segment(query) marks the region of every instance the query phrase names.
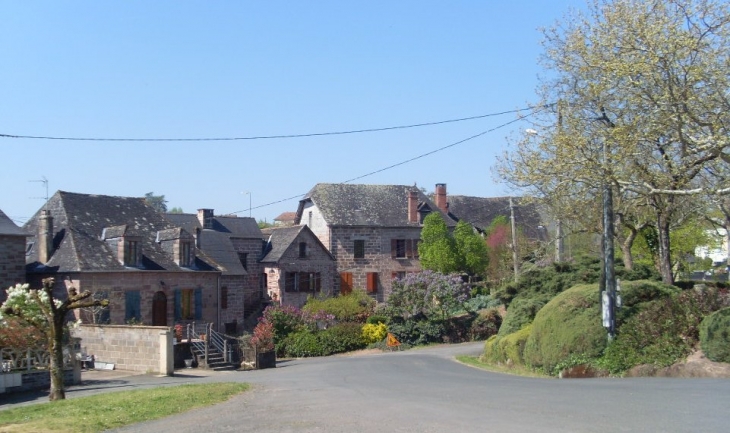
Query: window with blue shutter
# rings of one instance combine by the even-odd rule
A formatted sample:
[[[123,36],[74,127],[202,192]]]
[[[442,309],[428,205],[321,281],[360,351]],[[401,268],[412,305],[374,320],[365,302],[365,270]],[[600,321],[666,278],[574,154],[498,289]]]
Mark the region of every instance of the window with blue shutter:
[[[174,318],[176,321],[182,319],[182,297],[181,290],[179,289],[174,289]]]
[[[140,292],[137,290],[133,291],[125,291],[125,322],[135,321],[137,322],[141,322],[141,299]]]

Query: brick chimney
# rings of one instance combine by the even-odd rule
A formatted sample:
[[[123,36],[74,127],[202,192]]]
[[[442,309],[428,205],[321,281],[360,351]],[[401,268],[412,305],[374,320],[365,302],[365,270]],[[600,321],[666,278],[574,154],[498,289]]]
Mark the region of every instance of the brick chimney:
[[[53,246],[53,218],[49,210],[42,210],[39,218],[38,229],[38,259],[40,263],[46,264],[50,259]]]
[[[205,229],[212,229],[212,222],[214,214],[213,209],[198,209],[198,219],[201,226]]]
[[[444,212],[448,212],[448,207],[446,187],[446,183],[439,183],[435,185],[435,202],[436,206]]]
[[[417,223],[419,219],[418,218],[418,191],[410,190],[408,193],[408,222]]]

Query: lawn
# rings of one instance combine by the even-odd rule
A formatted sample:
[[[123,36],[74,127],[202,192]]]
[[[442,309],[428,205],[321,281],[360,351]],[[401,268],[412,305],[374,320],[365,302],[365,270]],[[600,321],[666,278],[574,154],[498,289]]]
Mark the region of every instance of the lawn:
[[[249,385],[240,383],[213,383],[209,384],[173,386],[122,392],[117,392],[32,405],[0,411],[0,432],[6,433],[47,432],[76,432],[85,433],[98,432],[181,413],[189,410],[222,402],[249,389]]]
[[[456,356],[456,360],[464,364],[493,372],[509,374],[530,377],[550,378],[550,376],[529,369],[521,366],[510,366],[498,365],[482,362],[477,356],[460,355]]]

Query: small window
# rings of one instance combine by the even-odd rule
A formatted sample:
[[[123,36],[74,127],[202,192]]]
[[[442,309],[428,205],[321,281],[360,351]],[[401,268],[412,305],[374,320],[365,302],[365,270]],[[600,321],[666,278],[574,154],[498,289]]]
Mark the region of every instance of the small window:
[[[191,246],[190,242],[182,242],[180,248],[180,266],[186,267],[190,267],[192,263]]]
[[[299,245],[299,258],[303,258],[307,257],[307,246],[306,242],[300,242]]]
[[[365,256],[365,241],[363,240],[354,240],[354,258],[364,258]]]
[[[125,242],[124,257],[124,265],[132,267],[136,266],[139,262],[139,242],[130,240]]]
[[[394,258],[407,258],[406,251],[406,239],[393,239],[391,242],[391,256]]]
[[[241,264],[245,270],[248,270],[247,261],[248,253],[239,252],[238,255],[239,259]]]

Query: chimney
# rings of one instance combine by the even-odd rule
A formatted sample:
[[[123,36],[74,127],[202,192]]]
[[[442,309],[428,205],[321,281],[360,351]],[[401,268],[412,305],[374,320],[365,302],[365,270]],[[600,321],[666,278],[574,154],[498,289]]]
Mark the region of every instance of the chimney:
[[[418,223],[418,192],[414,190],[410,190],[408,193],[408,222],[414,223]]]
[[[205,229],[212,229],[213,209],[198,209],[198,219],[201,226]]]
[[[435,187],[435,205],[445,213],[449,212],[448,211],[448,206],[446,188],[446,183],[438,183]]]
[[[53,218],[49,210],[42,210],[39,218],[38,231],[38,261],[44,264],[50,260],[53,244]]]

